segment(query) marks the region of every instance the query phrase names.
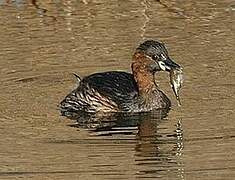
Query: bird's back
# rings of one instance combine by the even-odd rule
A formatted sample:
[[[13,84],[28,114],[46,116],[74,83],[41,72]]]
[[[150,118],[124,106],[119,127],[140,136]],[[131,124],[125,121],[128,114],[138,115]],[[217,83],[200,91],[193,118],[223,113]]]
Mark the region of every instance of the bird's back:
[[[105,112],[109,112],[128,111],[128,104],[131,104],[138,95],[138,90],[137,85],[132,74],[124,72],[116,71],[109,71],[111,72],[96,73],[86,77],[79,82],[79,86],[68,95],[65,98],[61,103],[61,111],[63,112],[70,111],[74,112],[78,111],[93,112],[98,112],[100,111]]]

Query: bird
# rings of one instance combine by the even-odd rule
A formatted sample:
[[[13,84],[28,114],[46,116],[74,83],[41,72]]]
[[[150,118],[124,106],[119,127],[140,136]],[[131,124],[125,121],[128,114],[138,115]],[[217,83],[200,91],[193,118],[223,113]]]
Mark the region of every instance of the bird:
[[[180,65],[176,63],[169,57],[168,52],[165,46],[162,42],[153,40],[146,40],[137,47],[132,58],[131,68],[132,72],[116,71],[99,72],[87,76],[83,78],[75,74],[77,81],[77,87],[64,98],[59,104],[60,110],[62,115],[67,116],[72,113],[86,113],[101,114],[121,112],[130,113],[147,112],[162,109],[169,109],[171,106],[171,101],[164,93],[155,82],[155,75],[157,72],[164,71],[169,72],[180,67]]]

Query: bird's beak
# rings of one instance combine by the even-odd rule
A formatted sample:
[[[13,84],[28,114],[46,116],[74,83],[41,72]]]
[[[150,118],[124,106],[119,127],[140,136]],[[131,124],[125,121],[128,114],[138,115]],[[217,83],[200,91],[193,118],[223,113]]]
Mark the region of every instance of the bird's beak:
[[[170,72],[172,70],[177,69],[181,69],[180,65],[179,65],[172,60],[168,57],[166,60],[162,61],[160,61],[158,62],[160,67],[163,71],[167,71]]]

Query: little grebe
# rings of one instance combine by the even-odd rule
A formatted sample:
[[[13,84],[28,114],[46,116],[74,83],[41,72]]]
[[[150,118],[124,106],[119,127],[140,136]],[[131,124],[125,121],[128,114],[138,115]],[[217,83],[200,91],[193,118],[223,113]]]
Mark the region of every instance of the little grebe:
[[[65,99],[60,103],[60,107],[62,115],[66,115],[68,113],[75,113],[84,112],[88,113],[111,112],[144,112],[156,109],[165,109],[170,107],[171,103],[167,96],[159,89],[154,80],[154,74],[158,71],[167,71],[169,72],[173,69],[179,68],[181,67],[169,58],[167,50],[163,43],[151,40],[147,40],[139,46],[133,56],[132,69],[132,74],[130,73],[118,71],[112,71],[92,74],[82,79],[78,78],[79,82],[78,87],[65,97]]]

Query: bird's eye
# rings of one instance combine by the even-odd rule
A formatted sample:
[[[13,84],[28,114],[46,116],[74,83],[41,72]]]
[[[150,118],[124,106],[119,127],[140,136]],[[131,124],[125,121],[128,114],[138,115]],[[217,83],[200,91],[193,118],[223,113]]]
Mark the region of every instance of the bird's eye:
[[[159,56],[158,55],[154,55],[153,54],[152,59],[155,60],[159,59]]]

